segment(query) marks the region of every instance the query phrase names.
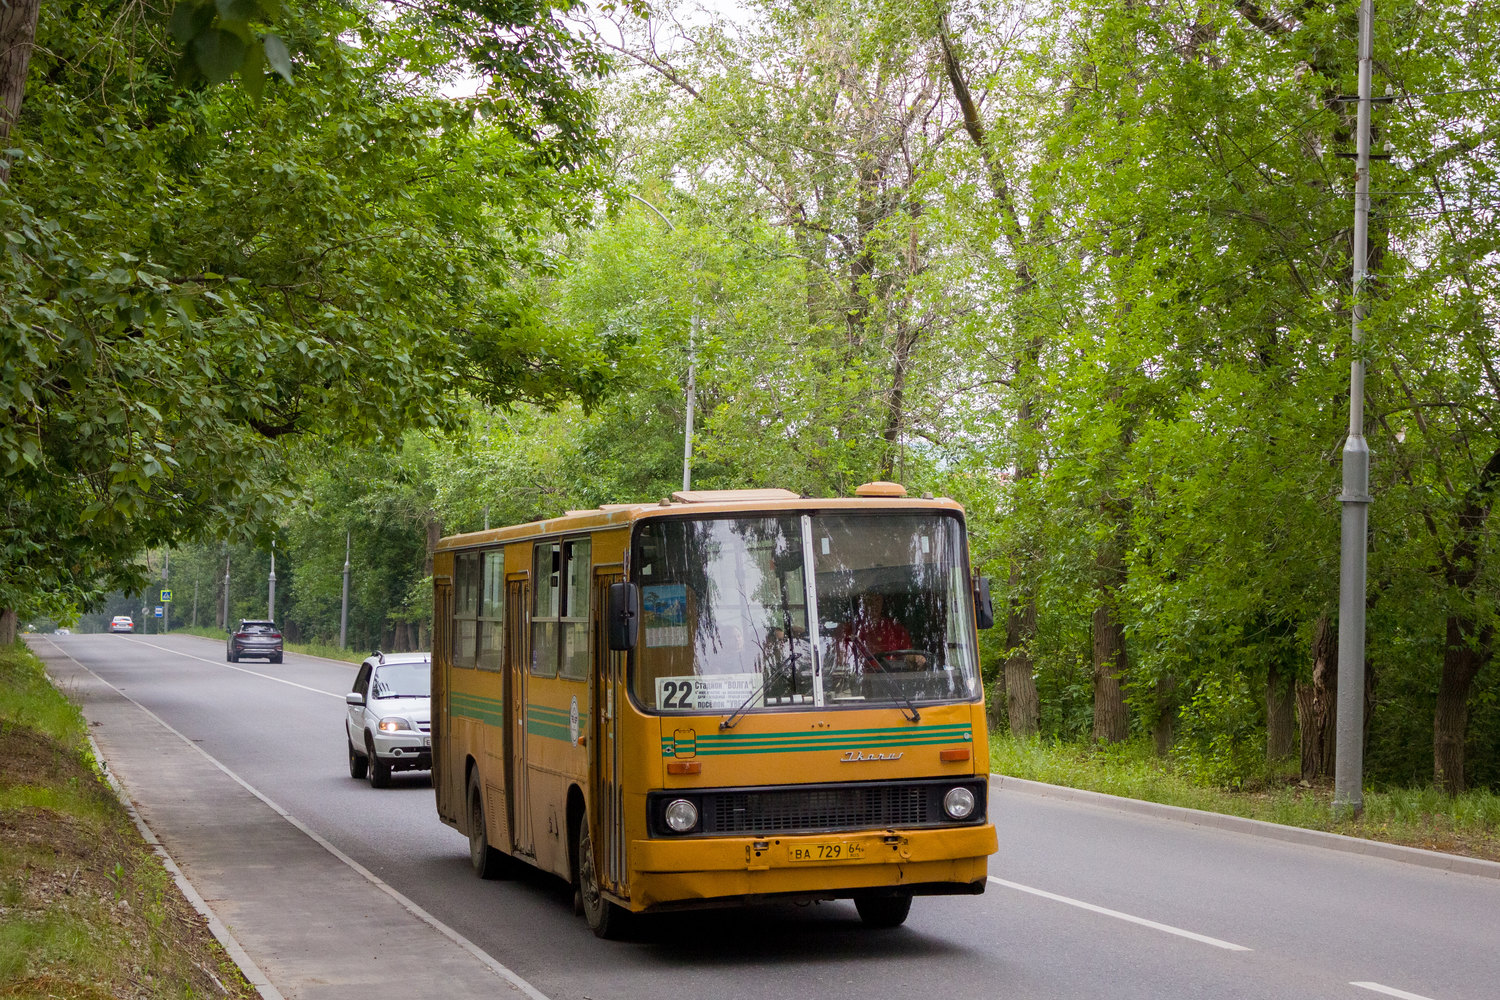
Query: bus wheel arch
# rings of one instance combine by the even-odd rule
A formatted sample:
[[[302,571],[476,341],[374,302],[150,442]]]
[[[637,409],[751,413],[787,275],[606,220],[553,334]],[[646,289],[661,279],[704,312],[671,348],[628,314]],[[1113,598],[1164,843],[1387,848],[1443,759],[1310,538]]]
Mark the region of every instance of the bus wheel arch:
[[[573,906],[575,915],[584,915],[582,896],[583,888],[580,872],[580,856],[581,832],[586,816],[586,807],[581,789],[576,785],[570,785],[567,796],[565,817],[566,843],[568,854],[568,877],[574,889]]]

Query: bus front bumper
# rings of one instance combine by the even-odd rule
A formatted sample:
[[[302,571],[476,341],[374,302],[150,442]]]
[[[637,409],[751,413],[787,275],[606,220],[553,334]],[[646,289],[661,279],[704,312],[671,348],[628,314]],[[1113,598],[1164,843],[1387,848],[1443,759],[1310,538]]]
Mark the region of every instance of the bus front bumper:
[[[652,839],[632,842],[631,909],[639,910],[686,904],[782,897],[847,898],[871,889],[909,890],[917,894],[982,893],[987,873],[987,858],[999,848],[993,824],[974,827],[755,838]]]

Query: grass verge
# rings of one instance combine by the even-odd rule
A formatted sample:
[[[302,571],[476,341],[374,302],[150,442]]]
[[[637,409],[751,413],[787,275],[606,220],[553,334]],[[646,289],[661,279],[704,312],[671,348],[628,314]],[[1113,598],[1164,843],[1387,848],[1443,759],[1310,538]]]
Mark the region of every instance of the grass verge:
[[[1299,783],[1294,765],[1284,768],[1269,767],[1236,791],[1197,784],[1141,742],[1102,746],[1065,744],[1001,733],[991,737],[991,770],[1003,775],[1125,797],[1486,859],[1500,862],[1500,796],[1486,790],[1450,797],[1431,788],[1365,791],[1363,815],[1357,819],[1336,819],[1332,810],[1332,785],[1307,787]]]
[[[249,1000],[258,996],[213,937],[201,915],[183,898],[157,855],[145,844],[121,803],[103,779],[88,742],[82,713],[49,683],[39,661],[20,643],[0,649],[0,1000],[47,998],[162,1000],[173,998]]]

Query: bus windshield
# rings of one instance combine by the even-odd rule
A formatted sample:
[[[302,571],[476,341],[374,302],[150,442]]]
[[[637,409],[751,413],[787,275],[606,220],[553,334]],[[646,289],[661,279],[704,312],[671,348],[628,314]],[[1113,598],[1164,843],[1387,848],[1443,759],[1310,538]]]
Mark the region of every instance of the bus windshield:
[[[904,706],[975,699],[979,692],[962,524],[955,515],[928,513],[821,514],[654,520],[640,527],[633,556],[633,576],[641,588],[642,624],[631,681],[633,696],[644,708],[660,712],[737,712],[797,708]]]

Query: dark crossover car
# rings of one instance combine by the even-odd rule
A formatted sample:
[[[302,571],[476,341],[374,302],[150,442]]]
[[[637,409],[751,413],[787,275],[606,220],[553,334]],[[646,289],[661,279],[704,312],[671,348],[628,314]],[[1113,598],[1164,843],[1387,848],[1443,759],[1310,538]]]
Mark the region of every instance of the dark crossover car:
[[[382,788],[389,786],[393,770],[431,770],[430,692],[431,672],[429,652],[386,654],[376,652],[361,664],[351,692],[347,694],[345,723],[350,777],[367,778],[373,787]]]
[[[241,620],[238,627],[229,633],[226,649],[226,661],[237,662],[243,657],[263,658],[272,663],[280,663],[283,659],[283,636],[273,621],[264,620]]]

